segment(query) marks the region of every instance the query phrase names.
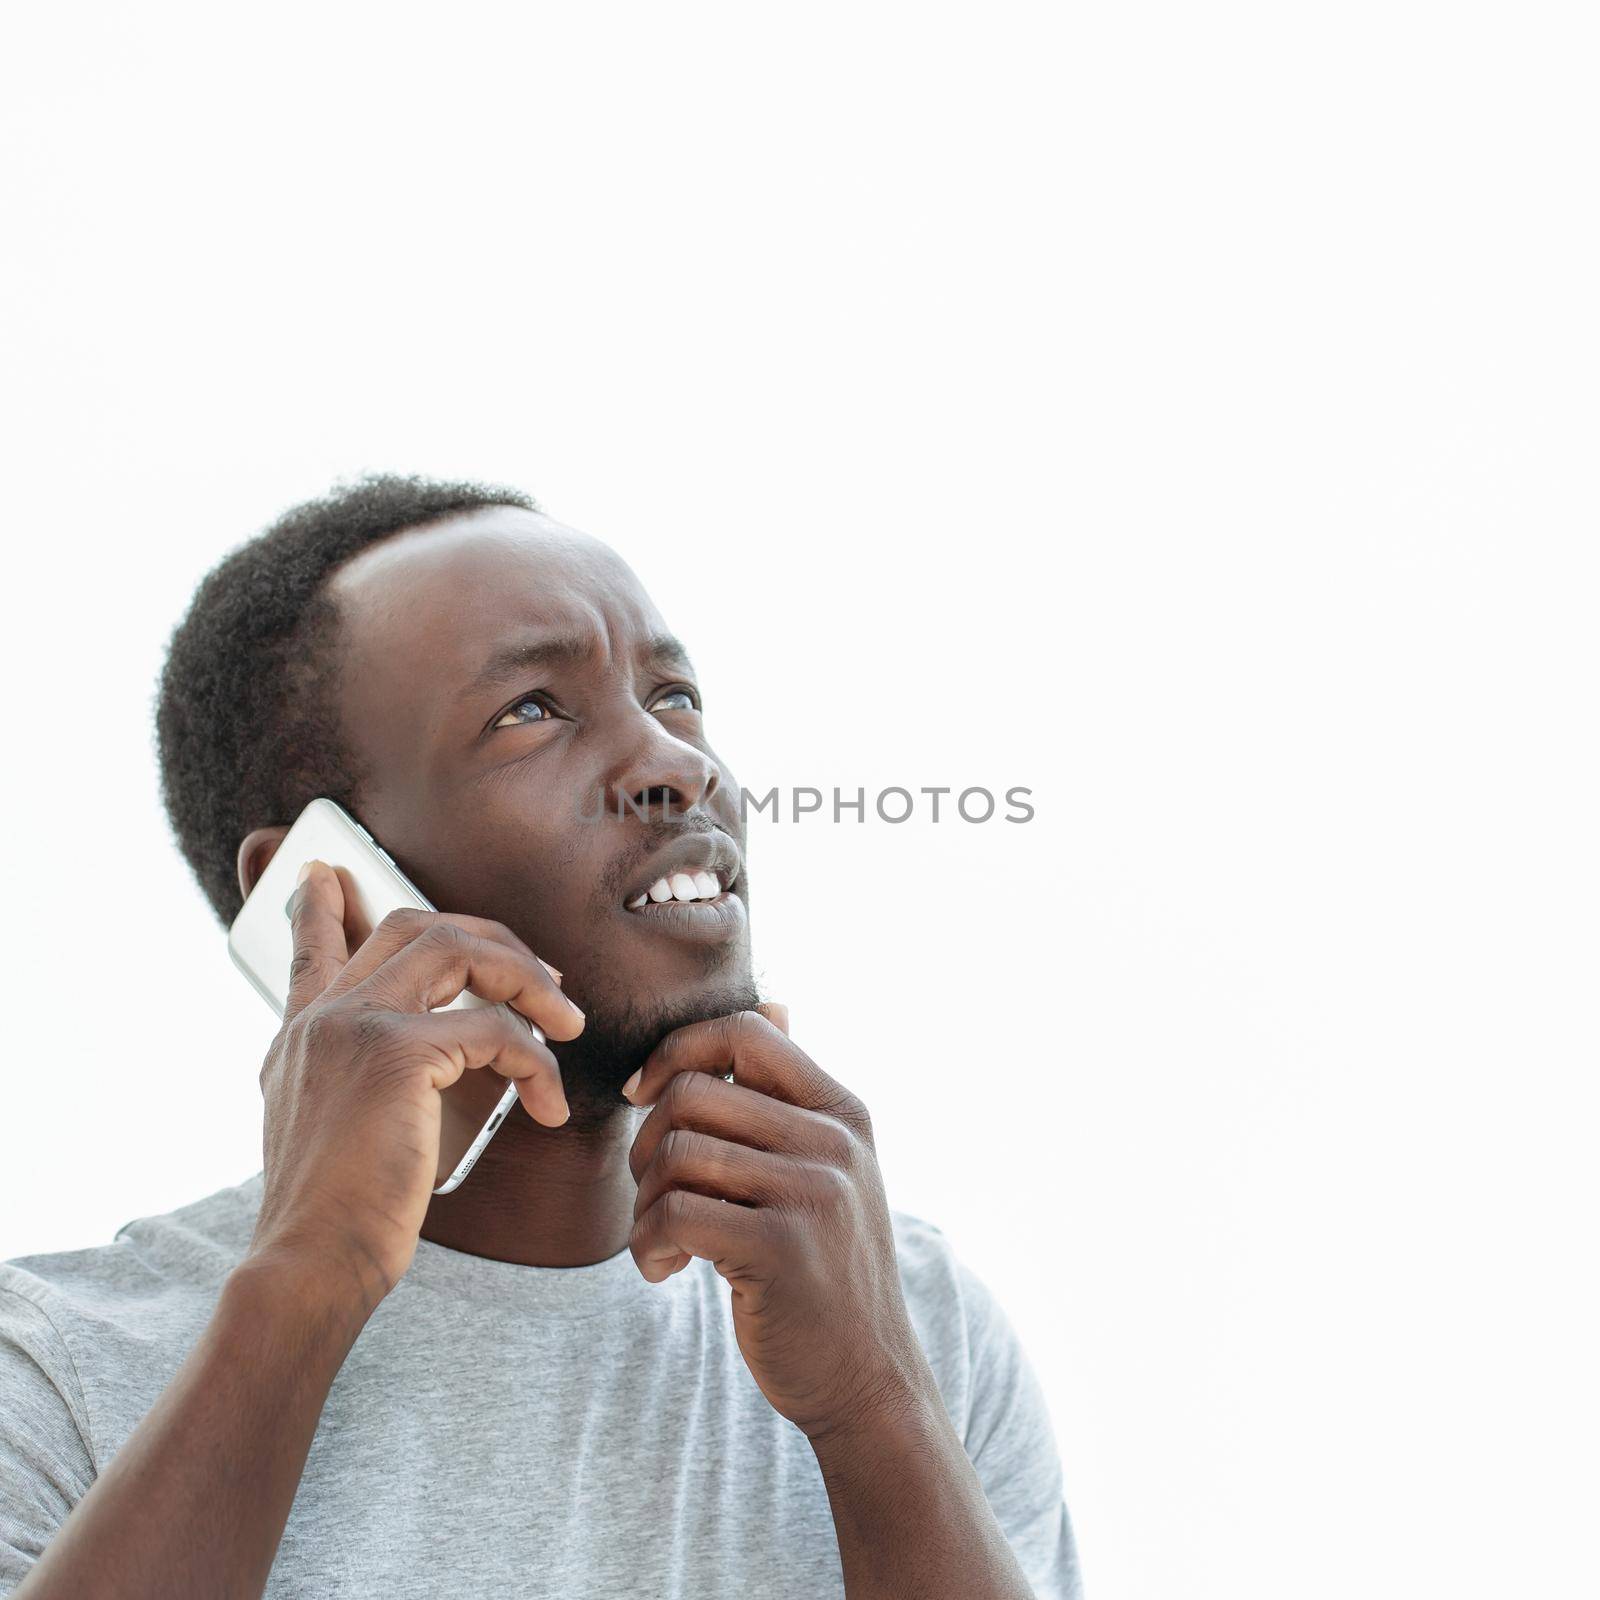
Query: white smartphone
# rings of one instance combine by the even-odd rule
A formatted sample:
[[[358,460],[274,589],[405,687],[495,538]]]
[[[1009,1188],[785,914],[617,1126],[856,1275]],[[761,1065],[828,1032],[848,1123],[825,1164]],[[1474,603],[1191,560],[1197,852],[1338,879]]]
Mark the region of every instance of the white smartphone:
[[[336,869],[345,893],[349,947],[352,954],[389,911],[402,907],[435,909],[364,827],[339,804],[325,797],[311,800],[288,831],[230,927],[227,946],[233,963],[281,1019],[286,1004],[293,947],[289,911],[300,868],[307,860],[319,859]],[[442,1121],[435,1194],[449,1193],[461,1184],[517,1100],[516,1086],[487,1067],[465,1071],[455,1084],[441,1091]],[[464,990],[457,998],[436,1010],[496,1004]],[[546,1037],[527,1017],[510,1013],[542,1043]]]

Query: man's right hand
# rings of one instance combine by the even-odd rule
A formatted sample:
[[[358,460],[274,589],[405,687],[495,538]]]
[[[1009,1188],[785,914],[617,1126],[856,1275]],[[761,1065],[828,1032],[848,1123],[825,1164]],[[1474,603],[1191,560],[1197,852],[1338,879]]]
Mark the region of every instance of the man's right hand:
[[[327,1395],[366,1318],[410,1265],[436,1176],[443,1090],[468,1070],[492,1069],[515,1083],[525,1108],[540,1122],[556,1126],[568,1116],[556,1061],[521,1019],[564,1041],[582,1032],[583,1015],[562,996],[551,970],[499,922],[419,910],[391,914],[350,953],[341,880],[328,864],[313,863],[293,901],[294,956],[285,1019],[260,1075],[265,1099],[265,1180],[256,1232],[245,1258],[225,1279],[211,1320],[164,1391],[67,1518],[16,1593],[31,1600],[74,1600],[84,1595],[156,1600],[182,1594],[257,1600],[264,1590]],[[464,990],[515,1007],[519,1017],[489,1006],[439,1011]]]
[[[312,862],[300,881],[292,907],[294,956],[283,1023],[259,1075],[265,1101],[264,1190],[248,1259],[305,1271],[319,1280],[344,1272],[370,1312],[399,1280],[411,1262],[436,1178],[441,1120],[440,1093],[468,1070],[491,1069],[515,1083],[523,1106],[536,1121],[556,1127],[569,1115],[556,1058],[519,1019],[496,1007],[435,1010],[467,989],[488,1000],[506,1003],[559,1041],[577,1037],[584,1025],[583,1013],[563,995],[551,970],[503,923],[469,916],[409,909],[391,912],[351,954],[347,946],[345,900],[338,874],[324,862]]]

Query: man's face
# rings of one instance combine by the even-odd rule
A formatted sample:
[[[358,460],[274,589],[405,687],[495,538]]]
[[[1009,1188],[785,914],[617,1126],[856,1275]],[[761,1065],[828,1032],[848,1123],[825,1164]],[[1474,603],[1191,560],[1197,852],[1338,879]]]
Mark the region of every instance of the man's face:
[[[707,743],[693,671],[630,569],[607,547],[534,513],[508,507],[469,513],[400,533],[358,554],[327,585],[342,609],[340,713],[347,738],[370,776],[356,799],[360,819],[439,909],[499,919],[564,974],[564,989],[590,1017],[583,1039],[558,1051],[571,1098],[609,1098],[667,1028],[753,1004],[743,858],[744,833],[737,785]],[[709,898],[687,903],[650,899],[652,885],[685,873]]]

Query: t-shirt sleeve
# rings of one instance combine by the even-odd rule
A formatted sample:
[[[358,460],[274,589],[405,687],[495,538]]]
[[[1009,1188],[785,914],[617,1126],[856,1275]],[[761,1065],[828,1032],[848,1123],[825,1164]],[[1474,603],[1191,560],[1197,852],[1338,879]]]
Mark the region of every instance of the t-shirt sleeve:
[[[992,1508],[1039,1600],[1081,1600],[1082,1591],[1075,1540],[1064,1496],[1060,1459],[1042,1389],[1008,1317],[980,1279],[960,1261],[954,1262],[967,1322],[971,1363],[970,1402],[964,1443]]]
[[[0,1282],[0,1597],[9,1594],[17,1587],[94,1480],[80,1389],[71,1356],[46,1312],[31,1298]]]

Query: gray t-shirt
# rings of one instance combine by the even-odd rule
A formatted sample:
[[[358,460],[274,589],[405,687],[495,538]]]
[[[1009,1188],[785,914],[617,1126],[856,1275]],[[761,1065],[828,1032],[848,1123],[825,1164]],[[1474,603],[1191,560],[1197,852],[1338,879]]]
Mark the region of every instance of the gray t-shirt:
[[[733,1336],[728,1287],[702,1260],[658,1286],[644,1281],[627,1251],[588,1268],[535,1268],[471,1256],[421,1240],[412,1267],[364,1328],[332,1386],[266,1590],[268,1596],[399,1600],[478,1595],[826,1600],[843,1594],[835,1532],[820,1472],[805,1436],[772,1409],[751,1378]],[[246,1248],[261,1194],[261,1174],[171,1213],[128,1223],[108,1246],[0,1263],[0,1595],[9,1594],[175,1373],[208,1321],[225,1276]],[[1075,1549],[1043,1395],[1001,1310],[933,1226],[897,1213],[893,1219],[905,1298],[948,1409],[998,1518],[1041,1600],[1079,1595]]]

